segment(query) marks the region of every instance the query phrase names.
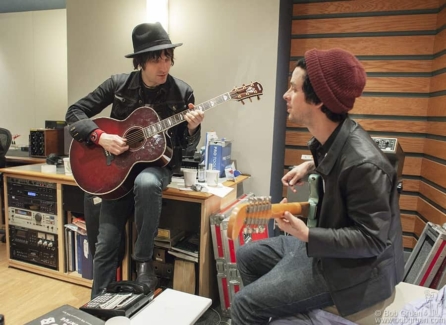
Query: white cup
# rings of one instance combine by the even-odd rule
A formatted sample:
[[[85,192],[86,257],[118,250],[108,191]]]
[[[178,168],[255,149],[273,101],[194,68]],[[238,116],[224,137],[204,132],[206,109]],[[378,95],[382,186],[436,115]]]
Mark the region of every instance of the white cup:
[[[105,322],[105,325],[129,325],[131,324],[131,320],[128,318],[124,316],[116,316],[109,319]]]
[[[208,186],[214,186],[214,187],[218,186],[219,181],[219,177],[220,171],[218,170],[206,170],[206,182]]]
[[[190,187],[196,183],[197,174],[197,170],[195,169],[183,169],[184,181],[185,187]]]
[[[70,159],[68,157],[64,157],[66,158],[63,158],[64,168],[65,174],[68,175],[72,175],[72,172],[70,163]]]

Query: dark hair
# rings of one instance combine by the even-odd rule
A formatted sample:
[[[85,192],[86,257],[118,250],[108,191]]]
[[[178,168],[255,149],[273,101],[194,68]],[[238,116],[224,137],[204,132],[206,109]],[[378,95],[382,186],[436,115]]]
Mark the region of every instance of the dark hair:
[[[167,57],[170,57],[172,67],[174,64],[174,48],[168,48],[170,49],[165,49],[161,50],[148,52],[138,55],[136,55],[133,59],[133,63],[134,69],[138,69],[139,66],[143,68],[144,68],[146,63],[150,60],[158,60],[163,54]]]
[[[305,58],[302,58],[297,61],[296,66],[304,70],[305,74],[303,82],[302,89],[304,93],[306,102],[309,103],[316,104],[316,105],[321,103],[321,101],[314,90],[311,84],[309,77],[307,73]],[[321,108],[321,111],[326,114],[327,118],[334,122],[340,122],[344,120],[348,117],[348,113],[344,113],[338,114],[332,112],[323,104]]]

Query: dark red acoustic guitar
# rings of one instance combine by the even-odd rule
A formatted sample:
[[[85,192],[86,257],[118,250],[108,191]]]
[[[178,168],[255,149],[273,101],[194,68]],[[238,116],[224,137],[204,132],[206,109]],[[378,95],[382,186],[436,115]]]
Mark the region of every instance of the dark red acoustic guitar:
[[[119,135],[127,140],[130,149],[117,157],[100,146],[94,145],[87,145],[83,142],[72,141],[70,148],[70,162],[73,176],[77,184],[83,191],[100,197],[104,199],[117,199],[125,195],[132,190],[135,178],[143,169],[150,165],[163,167],[168,164],[172,157],[172,150],[170,146],[170,140],[166,133],[168,129],[185,121],[184,116],[190,110],[186,110],[162,120],[152,108],[145,106],[137,109],[126,119],[121,121],[105,117],[97,118],[93,121],[106,133]],[[248,85],[244,85],[210,100],[195,106],[194,110],[200,110],[204,112],[225,102],[231,100],[242,101],[255,96],[259,99],[263,92],[262,86],[257,81]]]

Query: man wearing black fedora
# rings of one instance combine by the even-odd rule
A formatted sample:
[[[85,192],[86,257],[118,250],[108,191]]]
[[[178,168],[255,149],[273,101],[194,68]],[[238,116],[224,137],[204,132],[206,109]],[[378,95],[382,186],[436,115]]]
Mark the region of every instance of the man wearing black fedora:
[[[144,23],[135,27],[132,34],[134,52],[124,57],[132,58],[135,71],[111,76],[92,92],[69,107],[65,118],[70,127],[70,133],[76,141],[85,142],[89,145],[102,147],[113,155],[119,155],[129,149],[125,139],[119,135],[107,133],[99,128],[92,118],[108,106],[112,105],[110,117],[117,120],[125,120],[139,107],[150,106],[162,120],[189,108],[193,108],[194,100],[193,90],[187,83],[170,75],[169,71],[174,62],[174,49],[183,43],[173,44],[160,23]],[[121,198],[114,200],[102,200],[98,217],[91,214],[95,209],[92,204],[85,204],[85,215],[88,229],[88,222],[93,223],[96,217],[97,241],[94,254],[92,298],[101,293],[116,276],[116,270],[120,262],[120,244],[125,235],[125,225],[129,217],[134,215],[137,235],[131,258],[136,262],[137,282],[147,284],[153,291],[158,283],[152,262],[154,239],[157,233],[162,203],[162,192],[170,182],[173,172],[180,169],[182,150],[194,151],[200,140],[200,125],[204,117],[203,112],[191,110],[183,116],[185,121],[167,130],[165,136],[171,139],[173,156],[168,164],[163,167],[149,165],[138,174],[134,182],[133,191]],[[89,239],[96,238],[96,234],[89,233]]]

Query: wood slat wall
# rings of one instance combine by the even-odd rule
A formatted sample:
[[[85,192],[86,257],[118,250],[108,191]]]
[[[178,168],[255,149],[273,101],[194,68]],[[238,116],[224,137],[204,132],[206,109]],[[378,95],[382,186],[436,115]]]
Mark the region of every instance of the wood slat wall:
[[[322,1],[314,2],[302,0],[294,0],[293,12],[290,72],[294,69],[295,63],[308,50],[313,48],[324,49],[339,47],[353,52],[363,64],[368,76],[363,96],[356,101],[355,107],[351,112],[351,117],[357,121],[373,136],[397,137],[405,154],[403,170],[403,192],[400,198],[401,215],[404,234],[404,244],[406,248],[413,248],[427,221],[442,225],[446,220],[446,0],[374,0]],[[302,154],[310,154],[306,145],[311,136],[303,126],[287,122],[284,173],[290,165],[300,164]]]

